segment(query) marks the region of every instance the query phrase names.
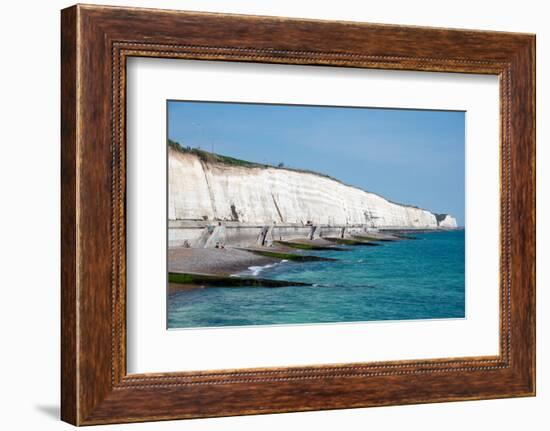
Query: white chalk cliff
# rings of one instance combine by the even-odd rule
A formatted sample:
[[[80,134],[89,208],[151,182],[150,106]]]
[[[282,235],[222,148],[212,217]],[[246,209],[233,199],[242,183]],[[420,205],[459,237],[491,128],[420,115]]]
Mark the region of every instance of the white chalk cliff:
[[[360,224],[375,228],[379,227],[400,228],[456,228],[456,221],[451,215],[437,215],[427,210],[391,202],[380,196],[318,174],[273,167],[242,166],[217,162],[206,162],[193,153],[180,151],[169,147],[169,196],[168,211],[170,220],[181,220],[236,221],[244,223],[270,224],[277,223],[308,223],[326,225],[347,225]]]
[[[437,215],[438,226],[442,228],[457,228],[457,222],[455,218],[448,214],[439,214],[441,215]]]

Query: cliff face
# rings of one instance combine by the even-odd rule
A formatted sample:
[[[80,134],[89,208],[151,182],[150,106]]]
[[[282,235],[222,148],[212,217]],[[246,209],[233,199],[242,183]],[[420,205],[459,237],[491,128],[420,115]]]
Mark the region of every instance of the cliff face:
[[[185,153],[169,148],[169,220],[221,220],[263,224],[284,223],[309,223],[326,225],[361,224],[370,227],[410,227],[421,228],[456,227],[456,221],[450,215],[438,223],[436,215],[426,210],[393,203],[379,196],[320,175],[277,168],[249,167],[202,161],[196,154]]]
[[[438,226],[442,228],[448,228],[452,229],[453,228],[457,228],[457,222],[455,218],[448,214],[442,214],[436,216],[438,222]]]

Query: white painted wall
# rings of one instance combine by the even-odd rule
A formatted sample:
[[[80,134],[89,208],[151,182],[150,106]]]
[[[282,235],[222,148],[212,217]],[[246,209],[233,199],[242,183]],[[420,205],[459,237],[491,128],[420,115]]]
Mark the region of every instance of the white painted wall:
[[[73,2],[59,0],[31,1],[3,3],[0,27],[3,57],[0,84],[2,115],[0,173],[3,206],[0,212],[2,270],[0,274],[3,297],[0,303],[0,319],[3,339],[0,366],[3,371],[0,394],[4,407],[0,420],[2,429],[70,430],[75,428],[57,421],[59,392],[59,80],[59,9]],[[344,0],[336,2],[318,2],[290,0],[268,0],[253,2],[242,0],[101,0],[101,4],[110,4],[317,18],[355,20],[386,23],[532,32],[537,32],[537,65],[538,161],[538,185],[550,185],[550,170],[542,168],[550,164],[549,123],[543,119],[550,118],[550,30],[546,3],[538,0],[510,1],[487,1],[467,0],[451,3],[434,0],[367,2]],[[483,428],[505,431],[522,429],[545,430],[550,422],[550,318],[548,313],[550,298],[545,287],[550,285],[549,265],[538,265],[538,397],[531,398],[318,412],[97,427],[93,430],[178,430],[182,431],[312,429],[380,430],[465,431]],[[541,263],[550,261],[550,227],[541,221],[538,227],[538,256]],[[539,188],[537,207],[539,221],[550,220],[550,193]]]

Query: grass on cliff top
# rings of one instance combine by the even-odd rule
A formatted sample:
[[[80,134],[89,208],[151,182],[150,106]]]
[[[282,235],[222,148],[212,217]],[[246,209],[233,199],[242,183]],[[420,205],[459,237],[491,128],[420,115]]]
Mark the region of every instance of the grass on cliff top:
[[[208,163],[221,163],[227,165],[254,168],[252,167],[261,168],[272,168],[312,174],[330,179],[342,183],[341,181],[328,175],[311,170],[295,168],[283,166],[279,166],[268,164],[264,164],[253,162],[209,152],[204,150],[187,146],[186,148],[179,143],[170,139],[168,141],[169,147],[184,154],[195,154],[201,161]]]
[[[177,142],[169,139],[168,142],[169,147],[182,153],[193,154],[197,156],[201,161],[208,163],[221,163],[232,166],[255,167],[267,168],[268,167],[274,167],[269,165],[257,163],[235,158],[229,156],[225,156],[213,153],[196,148],[188,147],[184,147]]]

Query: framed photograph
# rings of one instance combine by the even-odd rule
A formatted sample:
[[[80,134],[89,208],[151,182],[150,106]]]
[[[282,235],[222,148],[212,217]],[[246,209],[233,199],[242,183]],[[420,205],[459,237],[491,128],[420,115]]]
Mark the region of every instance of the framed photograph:
[[[81,5],[62,10],[62,156],[62,420],[83,425],[529,396],[535,395],[535,35]]]

